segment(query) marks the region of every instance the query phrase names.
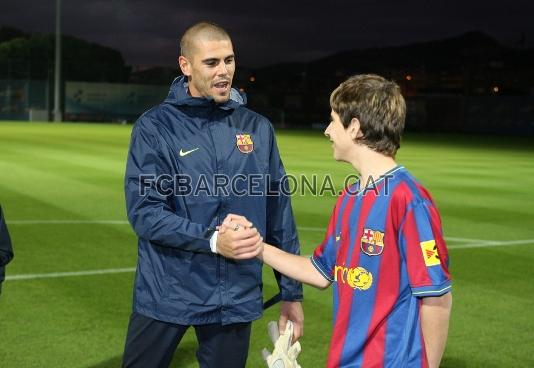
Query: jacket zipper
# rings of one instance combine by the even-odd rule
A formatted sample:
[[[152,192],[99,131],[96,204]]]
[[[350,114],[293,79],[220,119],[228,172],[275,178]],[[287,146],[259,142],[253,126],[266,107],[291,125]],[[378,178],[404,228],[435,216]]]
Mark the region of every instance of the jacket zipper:
[[[217,269],[219,273],[218,277],[219,281],[219,285],[221,292],[221,319],[224,323],[224,312],[225,308],[228,304],[227,289],[228,281],[228,269],[226,260],[222,256],[218,255],[217,258]],[[219,174],[219,160],[211,129],[215,124],[212,119],[213,114],[216,110],[216,107],[214,106],[209,116],[209,119],[207,127],[208,134],[215,154],[215,174]],[[219,212],[217,215],[218,223],[221,223],[223,219],[221,217]],[[224,205],[224,197],[222,200]],[[221,275],[220,273],[224,273]]]

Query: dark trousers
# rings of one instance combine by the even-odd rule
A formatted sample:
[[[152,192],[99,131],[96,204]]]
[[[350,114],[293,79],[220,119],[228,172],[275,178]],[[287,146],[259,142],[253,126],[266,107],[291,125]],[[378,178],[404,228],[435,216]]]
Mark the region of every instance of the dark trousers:
[[[134,312],[130,317],[122,366],[124,368],[167,368],[171,362],[175,351],[178,345],[189,326],[175,324],[159,321]],[[220,324],[197,325],[193,326],[198,340],[198,348],[196,355],[200,368],[238,368],[245,367],[248,353],[251,328],[251,323],[239,323],[224,326]]]

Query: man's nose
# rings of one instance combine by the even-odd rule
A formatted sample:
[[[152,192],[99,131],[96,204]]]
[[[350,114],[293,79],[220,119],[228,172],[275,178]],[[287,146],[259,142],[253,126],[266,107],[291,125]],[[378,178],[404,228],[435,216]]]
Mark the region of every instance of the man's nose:
[[[219,64],[218,73],[216,74],[221,75],[227,75],[228,73],[228,68],[225,62],[223,62]]]

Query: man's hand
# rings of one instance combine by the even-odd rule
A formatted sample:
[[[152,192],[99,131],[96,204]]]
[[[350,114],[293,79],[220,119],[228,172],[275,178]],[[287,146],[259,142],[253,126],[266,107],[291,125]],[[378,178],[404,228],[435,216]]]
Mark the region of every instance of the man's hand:
[[[246,259],[253,258],[262,252],[263,246],[263,240],[258,232],[245,217],[231,214],[226,217],[223,223],[218,229],[219,231],[217,239],[217,252],[227,258],[238,259]]]
[[[246,219],[246,217],[234,214],[228,214],[221,225],[217,229],[219,232],[219,234],[223,234],[228,230],[233,230],[237,231],[240,229],[245,229],[254,227],[252,223]]]
[[[304,324],[304,314],[301,302],[296,302],[282,301],[281,306],[280,317],[278,322],[279,330],[280,334],[283,334],[286,329],[286,325],[288,320],[293,321],[293,336],[292,341],[295,342],[299,340],[299,338],[303,336]]]

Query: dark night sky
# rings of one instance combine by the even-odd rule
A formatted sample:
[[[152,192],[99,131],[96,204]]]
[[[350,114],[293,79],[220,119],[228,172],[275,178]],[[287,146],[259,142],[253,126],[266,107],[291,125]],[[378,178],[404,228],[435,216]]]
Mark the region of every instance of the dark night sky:
[[[534,48],[534,3],[530,0],[489,1],[485,0],[360,0],[338,1],[243,1],[239,0],[211,2],[191,0],[63,0],[64,33],[121,50],[128,64],[174,66],[178,51],[178,39],[187,27],[199,20],[211,20],[226,28],[232,37],[239,64],[255,67],[279,62],[296,61],[307,61],[343,50],[360,48],[389,46],[448,37],[472,30],[482,30],[508,46],[518,46],[522,31],[526,38],[526,46]],[[28,32],[54,32],[54,0],[11,0],[0,7],[0,25],[16,27]]]

